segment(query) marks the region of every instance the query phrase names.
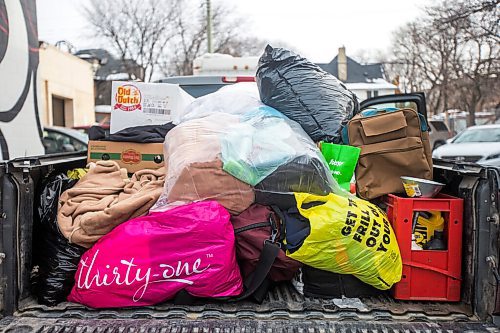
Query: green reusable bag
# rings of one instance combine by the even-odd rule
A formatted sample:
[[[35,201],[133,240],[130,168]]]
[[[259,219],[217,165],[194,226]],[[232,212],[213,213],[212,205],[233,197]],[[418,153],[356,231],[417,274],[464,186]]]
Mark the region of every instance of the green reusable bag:
[[[326,160],[334,178],[342,188],[348,191],[350,190],[350,182],[353,176],[359,157],[361,149],[360,148],[346,145],[341,145],[321,142],[321,151]]]

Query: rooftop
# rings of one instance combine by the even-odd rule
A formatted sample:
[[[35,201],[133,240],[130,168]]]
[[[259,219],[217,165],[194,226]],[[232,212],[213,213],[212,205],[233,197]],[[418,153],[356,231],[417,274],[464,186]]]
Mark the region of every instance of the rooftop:
[[[132,74],[132,80],[134,76],[138,77],[142,69],[135,61],[128,59],[123,60],[116,58],[106,50],[102,49],[83,49],[85,50],[80,50],[74,53],[74,55],[89,62],[97,61],[98,65],[94,75],[96,80],[118,80],[116,79],[124,80],[129,78],[129,73]]]
[[[347,79],[344,83],[369,83],[376,82],[375,79],[380,79],[385,80],[382,64],[381,63],[367,64],[363,65],[357,62],[351,58],[347,56]],[[338,56],[336,56],[331,62],[326,64],[318,63],[317,65],[325,71],[330,73],[337,77],[338,77]]]

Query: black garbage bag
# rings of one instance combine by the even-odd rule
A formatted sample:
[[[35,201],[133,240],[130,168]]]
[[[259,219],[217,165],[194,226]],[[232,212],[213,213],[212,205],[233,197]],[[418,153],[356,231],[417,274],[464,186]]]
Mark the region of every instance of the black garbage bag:
[[[49,178],[42,188],[37,206],[38,224],[35,225],[36,231],[34,237],[34,242],[35,246],[34,257],[35,263],[38,267],[38,278],[36,282],[36,291],[39,303],[47,305],[55,305],[66,300],[74,284],[74,278],[81,255],[87,250],[85,248],[69,243],[65,237],[60,233],[57,221],[57,213],[59,197],[66,190],[72,187],[78,181],[73,179],[68,178],[65,174],[61,173]]]
[[[119,131],[113,134],[109,134],[109,130],[105,129],[100,126],[94,126],[90,127],[88,135],[90,140],[123,142],[146,143],[162,143],[165,141],[165,137],[168,132],[176,126],[170,122],[162,125],[149,125],[130,127]]]
[[[304,284],[303,292],[305,297],[327,298],[325,299],[348,297],[348,298],[373,297],[383,294],[384,292],[374,287],[363,282],[354,276],[347,274],[339,274],[321,270],[305,265],[302,267],[302,280]]]
[[[355,95],[350,91],[336,78],[301,56],[282,48],[274,48],[268,45],[259,61],[256,78],[261,100],[266,104],[273,107],[300,124],[309,136],[316,142],[322,141],[337,143],[341,143],[341,129],[353,116],[359,112],[359,104]]]
[[[321,160],[304,156],[299,156],[293,160],[280,166],[276,170],[255,186],[255,202],[266,205],[275,205],[284,210],[294,207],[297,205],[293,192],[300,192],[321,195],[326,195],[331,192],[338,193],[340,189],[333,187],[330,181],[330,176],[325,169],[324,164]]]

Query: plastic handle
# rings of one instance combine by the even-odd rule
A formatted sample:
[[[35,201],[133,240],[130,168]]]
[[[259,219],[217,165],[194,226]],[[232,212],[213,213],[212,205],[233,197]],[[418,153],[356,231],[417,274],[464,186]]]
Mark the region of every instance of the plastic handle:
[[[368,117],[376,115],[382,113],[387,113],[394,112],[399,110],[401,109],[388,107],[389,108],[374,108],[365,110],[361,112],[361,115],[364,117]]]
[[[315,206],[308,208],[302,208],[303,204],[305,204],[313,202],[319,202],[326,203],[331,200],[333,199],[334,194],[331,193],[325,196],[311,194],[303,193],[296,193],[295,196],[297,202],[297,206],[299,213],[303,216],[307,218],[309,218],[311,214],[311,210],[319,206]]]

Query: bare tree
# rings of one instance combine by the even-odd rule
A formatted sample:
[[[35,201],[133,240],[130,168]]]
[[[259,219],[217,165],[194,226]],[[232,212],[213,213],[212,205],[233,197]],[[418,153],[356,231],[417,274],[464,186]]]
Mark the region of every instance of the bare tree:
[[[439,21],[442,24],[449,24],[453,22],[471,19],[472,17],[472,25],[477,27],[481,30],[483,30],[482,33],[494,38],[498,41],[500,41],[500,36],[498,36],[498,25],[500,21],[500,17],[498,14],[498,5],[500,4],[500,0],[470,0],[465,3],[461,1],[451,5],[448,9],[445,16],[444,14]]]
[[[452,2],[447,7],[440,9],[436,8],[431,13],[435,18],[441,29],[448,27],[458,27],[457,39],[460,45],[461,52],[454,58],[452,64],[454,79],[451,83],[452,91],[459,93],[456,97],[467,109],[469,117],[467,122],[469,126],[475,124],[475,114],[483,108],[490,89],[494,88],[493,84],[497,81],[500,74],[500,11],[498,5],[500,1],[496,0],[475,0],[466,2],[462,1]],[[499,103],[500,99],[497,95],[495,102]]]
[[[240,37],[230,40],[226,41],[226,43],[219,45],[217,51],[219,53],[229,54],[235,56],[239,57],[248,56],[259,56],[264,52],[265,47],[268,43],[261,39],[254,37]]]
[[[426,9],[424,16],[400,29],[395,35],[393,46],[393,58],[389,67],[394,75],[399,75],[403,91],[425,90],[428,94],[429,109],[433,114],[452,108],[468,109],[469,114],[468,125],[475,124],[475,112],[483,107],[485,100],[485,93],[491,86],[492,78],[497,78],[499,73],[499,44],[498,40],[499,24],[498,0],[482,0],[443,2]]]
[[[85,8],[86,17],[94,29],[97,36],[101,36],[119,56],[125,65],[131,60],[143,68],[143,75],[139,79],[149,82],[167,45],[174,35],[175,30],[171,24],[180,0],[132,0],[128,1],[112,0],[91,0],[89,6]]]
[[[162,60],[161,69],[164,74],[171,75],[191,75],[193,72],[192,63],[195,58],[207,52],[207,33],[206,4],[204,1],[198,4],[188,1],[183,1],[178,4],[177,14],[173,22],[177,30],[175,36],[169,44],[170,53]],[[212,9],[212,28],[213,50],[217,53],[221,53],[230,54],[234,56],[255,55],[259,55],[263,50],[265,43],[254,37],[244,37],[242,31],[247,27],[245,20],[234,14],[233,9],[218,2]]]
[[[352,56],[358,63],[363,64],[383,63],[387,61],[387,56],[383,50],[379,49],[358,49]]]
[[[143,73],[139,79],[146,81],[150,81],[154,74],[162,73],[168,75],[189,75],[193,73],[192,63],[195,58],[207,52],[207,35],[206,2],[190,0],[132,0],[124,2],[119,0],[90,0],[90,5],[85,9],[86,15],[96,35],[101,36],[121,59],[125,67],[137,64],[143,68]],[[212,35],[214,52],[230,54],[235,56],[258,55],[264,50],[265,43],[259,39],[243,34],[247,25],[243,18],[235,14],[235,11],[224,3],[216,3],[212,9]],[[129,68],[128,73],[134,72]]]

